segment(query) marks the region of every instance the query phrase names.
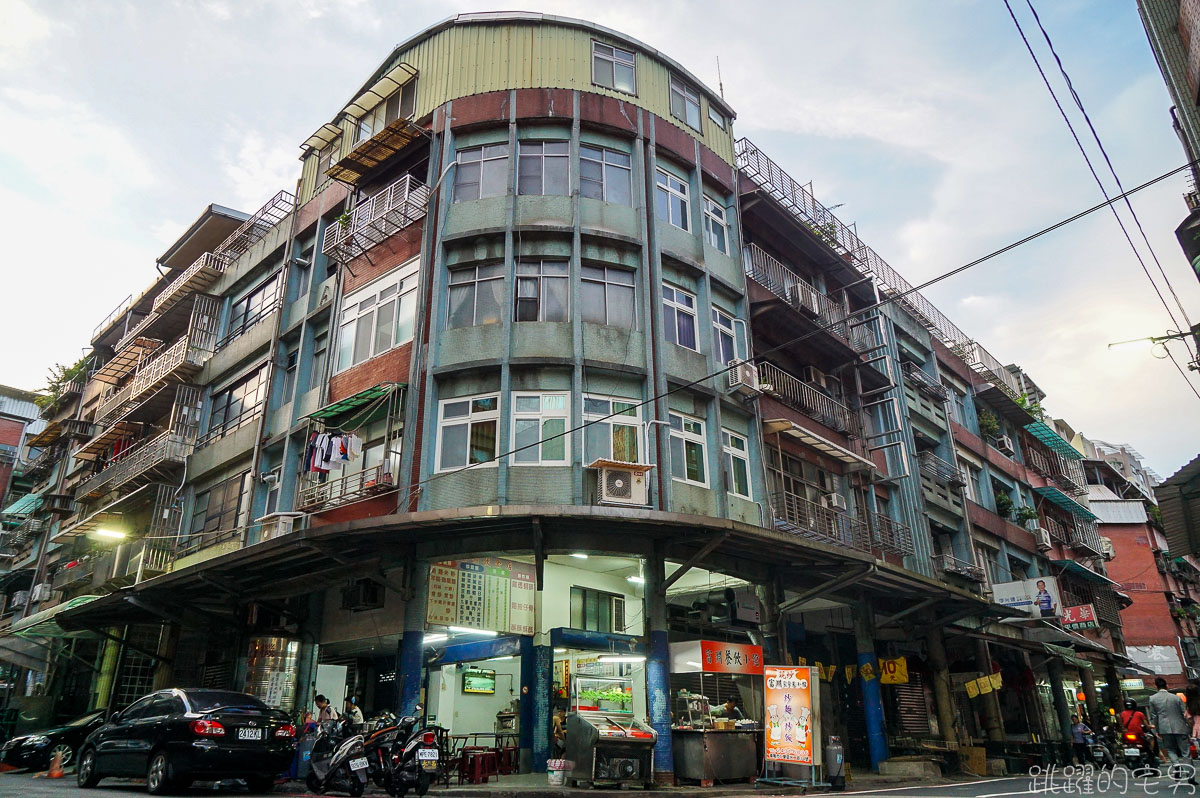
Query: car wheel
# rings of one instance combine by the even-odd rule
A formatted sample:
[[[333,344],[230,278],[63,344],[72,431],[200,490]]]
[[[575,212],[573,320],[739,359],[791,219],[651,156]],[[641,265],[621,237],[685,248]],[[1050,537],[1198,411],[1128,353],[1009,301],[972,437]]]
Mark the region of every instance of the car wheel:
[[[84,751],[79,763],[77,770],[77,783],[80,788],[92,788],[96,786],[100,779],[96,769],[95,751],[90,749]]]
[[[162,795],[169,794],[173,786],[169,757],[164,751],[158,751],[152,757],[147,772],[147,791],[153,795]]]
[[[247,777],[245,780],[248,790],[252,794],[264,794],[274,792],[276,779],[272,776],[260,776],[258,777]]]
[[[56,754],[61,755],[60,766],[65,769],[72,761],[74,753],[73,749],[68,743],[57,743],[49,752],[49,764],[52,764]]]

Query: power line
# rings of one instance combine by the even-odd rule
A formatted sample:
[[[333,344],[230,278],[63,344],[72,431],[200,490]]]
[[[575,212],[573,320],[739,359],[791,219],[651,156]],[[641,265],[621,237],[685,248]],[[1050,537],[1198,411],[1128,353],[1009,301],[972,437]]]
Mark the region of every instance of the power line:
[[[1089,215],[1129,196],[1139,192],[1200,163],[1199,159],[1166,172],[1112,198],[1063,219],[972,261],[950,270],[908,290],[897,293],[839,319],[819,325],[815,329],[768,349],[754,354],[757,359],[838,327],[851,317],[864,315],[897,301],[999,256]],[[618,411],[586,421],[579,425],[500,454],[488,460],[468,464],[454,470],[437,473],[409,485],[405,501],[410,500],[416,491],[430,482],[480,466],[488,465],[517,453],[540,446],[544,442],[562,438],[598,423],[621,417],[628,419],[627,411]],[[720,377],[737,368],[739,361],[735,361],[709,374],[640,401],[630,402],[630,409],[639,408],[712,379]]]
[[[1075,143],[1086,163],[1103,196],[1109,200],[1109,195],[1075,129],[1064,109],[1027,37],[1008,0],[1004,0],[1006,8],[1023,42]],[[1108,201],[1108,205],[1123,234],[1147,278],[1176,329],[1182,328],[1150,272],[1140,252],[1134,243],[1123,221],[1113,206],[1113,201]],[[1200,393],[1168,348],[1163,344],[1170,358],[1191,390],[1200,398]],[[1131,192],[1123,192],[1116,198],[1127,200]]]

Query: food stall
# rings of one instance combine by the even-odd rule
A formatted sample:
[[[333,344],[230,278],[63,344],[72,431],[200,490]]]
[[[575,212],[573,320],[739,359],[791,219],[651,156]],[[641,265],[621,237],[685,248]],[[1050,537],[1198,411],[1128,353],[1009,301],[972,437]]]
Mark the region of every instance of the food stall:
[[[623,787],[633,784],[653,786],[653,749],[657,736],[653,728],[637,720],[631,708],[634,686],[630,676],[590,676],[578,675],[571,682],[570,711],[567,718],[566,759],[575,764],[569,775],[571,786],[617,785]]]
[[[753,782],[760,772],[763,711],[763,663],[761,646],[702,640],[670,644],[673,695],[672,743],[676,778],[710,786],[715,782],[743,780]],[[729,698],[735,698],[743,718],[721,717],[721,706]]]

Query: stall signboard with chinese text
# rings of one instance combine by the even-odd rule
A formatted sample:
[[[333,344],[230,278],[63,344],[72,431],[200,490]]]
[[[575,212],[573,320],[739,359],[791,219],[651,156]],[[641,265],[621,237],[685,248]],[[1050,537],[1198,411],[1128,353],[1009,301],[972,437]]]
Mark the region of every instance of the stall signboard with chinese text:
[[[507,633],[528,635],[534,633],[534,598],[536,590],[534,567],[529,564],[494,558],[471,559],[434,563],[430,569],[427,609],[427,620],[430,624],[459,626]]]
[[[765,759],[769,761],[807,765],[820,765],[820,733],[818,703],[819,690],[814,689],[818,675],[814,667],[766,666],[764,670],[764,697],[766,713],[765,746]]]
[[[1073,630],[1094,629],[1099,628],[1093,604],[1087,604],[1064,608],[1062,616],[1062,622],[1065,628]]]
[[[762,675],[764,666],[761,647],[753,645],[702,640],[669,644],[672,673],[694,672]]]

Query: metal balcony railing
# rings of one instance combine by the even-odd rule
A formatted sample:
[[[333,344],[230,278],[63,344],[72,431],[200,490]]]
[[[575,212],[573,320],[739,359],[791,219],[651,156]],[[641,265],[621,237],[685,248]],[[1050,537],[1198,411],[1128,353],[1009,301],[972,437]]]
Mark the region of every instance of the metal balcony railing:
[[[833,332],[843,338],[848,337],[844,318],[848,315],[842,305],[819,291],[794,271],[756,245],[750,244],[745,262],[746,274],[797,310],[815,316]]]
[[[129,295],[119,303],[117,307],[106,316],[95,328],[92,335],[91,340],[96,340],[102,333],[131,307],[133,302],[133,296]]]
[[[921,472],[937,482],[954,487],[964,487],[967,483],[967,475],[962,469],[947,461],[937,456],[931,450],[919,453],[919,461]]]
[[[65,455],[67,449],[61,444],[56,444],[40,451],[38,455],[26,464],[24,475],[30,478],[36,478],[40,475],[48,472],[57,461]]]
[[[342,262],[350,260],[418,221],[426,215],[430,196],[430,188],[410,175],[406,175],[373,196],[359,203],[345,220],[330,225],[325,231],[322,252],[333,259]]]
[[[816,387],[799,379],[769,362],[760,362],[758,366],[761,390],[781,402],[832,429],[851,437],[862,438],[862,427],[858,413],[823,393]]]
[[[54,575],[51,582],[53,590],[60,590],[90,581],[95,571],[95,563],[94,559],[89,559],[69,568],[60,568]]]
[[[10,541],[11,545],[18,546],[33,539],[47,529],[49,525],[44,519],[29,517],[24,520],[11,534]]]
[[[330,479],[323,483],[313,481],[302,486],[297,499],[297,509],[309,512],[316,512],[332,509],[393,488],[394,481],[391,469],[381,464],[337,479]]]
[[[902,365],[902,371],[905,381],[909,383],[917,390],[938,401],[945,402],[949,400],[949,390],[924,371],[915,363],[911,361],[905,361]]]
[[[949,554],[934,555],[935,567],[946,573],[956,575],[973,581],[984,582],[984,572],[980,566],[956,558]]]
[[[1038,441],[1033,436],[1026,435],[1024,452],[1027,466],[1046,478],[1055,482],[1067,493],[1077,496],[1085,495],[1088,491],[1086,479],[1081,462],[1064,458]]]
[[[172,381],[182,382],[199,370],[215,351],[215,334],[207,329],[193,328],[188,334],[157,354],[143,365],[127,384],[103,400],[97,411],[100,426],[104,428],[135,407],[153,391]]]
[[[872,534],[872,549],[902,556],[907,556],[912,554],[914,550],[911,528],[882,514],[868,511],[866,515]]]
[[[140,477],[153,478],[160,469],[181,465],[192,451],[195,439],[194,432],[190,435],[171,430],[163,433],[157,437],[139,443],[124,452],[104,469],[79,485],[75,492],[75,500],[97,496],[121,487]]]
[[[294,195],[285,190],[281,190],[232,233],[214,250],[214,254],[227,257],[232,260],[237,258],[265,236],[294,210],[296,201]]]
[[[1040,520],[1040,526],[1047,531],[1051,538],[1060,543],[1069,544],[1069,535],[1065,526],[1051,515],[1044,515]]]
[[[1098,556],[1103,554],[1103,550],[1096,522],[1073,518],[1074,526],[1070,539],[1070,545],[1074,548],[1094,554]]]
[[[152,312],[160,314],[164,313],[176,304],[190,292],[203,290],[213,283],[228,266],[229,258],[222,254],[206,253],[202,255],[153,300]]]
[[[795,494],[786,491],[773,495],[772,502],[776,529],[826,544],[843,546],[865,552],[871,551],[871,531],[865,522],[851,516],[847,512],[834,510]]]

